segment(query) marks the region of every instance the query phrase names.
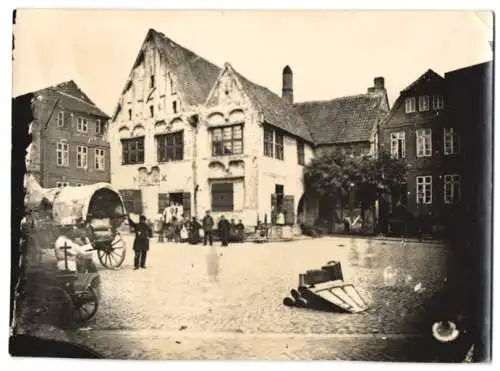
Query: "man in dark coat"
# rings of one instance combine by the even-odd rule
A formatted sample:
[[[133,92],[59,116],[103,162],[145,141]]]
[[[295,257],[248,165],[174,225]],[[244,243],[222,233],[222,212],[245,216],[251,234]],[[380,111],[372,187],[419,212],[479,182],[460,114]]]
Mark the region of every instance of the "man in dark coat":
[[[190,235],[189,242],[192,244],[198,244],[200,241],[200,232],[201,224],[197,221],[196,217],[193,217],[189,227]]]
[[[213,244],[213,231],[214,221],[211,215],[210,216],[210,211],[207,210],[205,216],[202,221],[203,228],[204,232],[204,244],[206,247],[207,243],[207,238],[211,247]]]
[[[218,224],[218,231],[222,244],[222,246],[228,246],[230,230],[230,224],[226,218],[222,215]]]
[[[135,236],[133,245],[133,249],[135,253],[134,260],[134,270],[141,268],[146,268],[145,264],[146,262],[147,253],[149,249],[149,240],[153,235],[151,227],[146,223],[146,219],[144,215],[141,215],[139,223],[136,223],[131,220],[129,215],[128,221],[130,225],[134,228]]]

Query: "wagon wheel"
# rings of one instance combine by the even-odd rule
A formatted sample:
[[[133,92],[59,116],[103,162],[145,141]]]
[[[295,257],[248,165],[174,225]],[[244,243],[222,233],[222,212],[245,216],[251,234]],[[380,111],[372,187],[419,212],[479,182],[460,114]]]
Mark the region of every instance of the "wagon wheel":
[[[36,323],[42,323],[56,325],[67,326],[71,324],[72,320],[70,316],[74,307],[72,298],[65,289],[55,286],[48,287],[40,287],[28,294],[25,300],[24,305],[29,312],[28,317]]]
[[[116,234],[112,242],[104,245],[100,247],[97,251],[99,260],[104,267],[110,269],[117,269],[122,265],[126,255],[126,247],[125,242],[122,238],[120,234]]]
[[[97,294],[93,287],[89,287],[87,290],[81,293],[77,294],[74,300],[75,304],[75,311],[74,309],[76,323],[80,324],[90,320],[97,312],[99,305]]]

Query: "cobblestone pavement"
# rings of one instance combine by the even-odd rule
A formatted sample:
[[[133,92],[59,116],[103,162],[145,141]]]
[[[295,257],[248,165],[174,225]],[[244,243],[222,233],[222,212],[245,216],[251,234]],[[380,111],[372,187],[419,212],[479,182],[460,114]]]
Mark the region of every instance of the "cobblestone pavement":
[[[213,248],[180,244],[152,242],[146,270],[133,271],[132,266],[133,255],[131,249],[121,270],[115,271],[101,270],[102,286],[102,301],[97,315],[88,326],[88,331],[79,331],[73,339],[113,358],[159,358],[248,359],[256,357],[263,359],[390,359],[395,357],[402,360],[403,355],[380,354],[377,349],[391,349],[395,351],[405,347],[406,338],[429,331],[433,313],[428,312],[427,305],[446,277],[445,267],[448,251],[444,246],[409,243],[404,249],[400,243],[354,238],[325,237],[318,239],[279,243],[259,244],[245,243]],[[281,302],[298,283],[298,274],[309,269],[319,268],[329,260],[341,261],[345,281],[351,282],[372,299],[372,306],[367,312],[356,314],[338,314],[286,307]],[[130,247],[133,239],[126,237]],[[366,346],[373,351],[366,352]]]

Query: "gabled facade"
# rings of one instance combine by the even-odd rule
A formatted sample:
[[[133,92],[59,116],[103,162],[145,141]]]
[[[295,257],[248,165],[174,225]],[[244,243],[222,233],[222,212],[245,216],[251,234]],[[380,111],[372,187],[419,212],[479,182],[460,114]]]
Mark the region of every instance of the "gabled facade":
[[[296,110],[282,98],[263,87],[256,85],[239,74],[227,63],[222,69],[151,29],[144,42],[119,101],[113,119],[111,141],[112,184],[122,192],[128,209],[153,218],[171,201],[182,203],[186,217],[202,216],[205,210],[211,210],[216,217],[223,213],[227,218],[241,219],[245,224],[255,225],[257,219],[271,218],[278,208],[284,209],[288,224],[295,224],[297,204],[303,192],[302,179],[302,167],[313,155],[312,139],[309,130]]]
[[[418,222],[425,232],[435,232],[453,210],[460,197],[460,184],[461,180],[460,165],[461,151],[459,130],[454,123],[443,120],[446,107],[446,87],[444,78],[429,69],[414,82],[400,93],[389,115],[382,125],[380,131],[380,146],[382,150],[390,152],[395,158],[404,158],[408,165],[407,183],[392,192],[392,196],[388,201],[386,210],[380,210],[386,216],[394,214],[396,205],[404,206]]]
[[[32,137],[32,141],[28,148],[26,158],[27,171],[35,177],[42,187],[49,188],[69,186],[76,186],[110,181],[110,166],[109,145],[107,136],[109,116],[99,109],[73,80],[62,83],[14,98],[14,110],[31,112],[33,120],[30,125],[30,133]]]

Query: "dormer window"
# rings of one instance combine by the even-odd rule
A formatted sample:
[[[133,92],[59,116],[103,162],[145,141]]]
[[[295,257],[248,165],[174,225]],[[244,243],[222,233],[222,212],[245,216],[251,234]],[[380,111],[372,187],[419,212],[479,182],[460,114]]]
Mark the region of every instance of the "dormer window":
[[[416,112],[416,98],[414,97],[409,97],[405,99],[405,112],[407,113],[411,113]]]

